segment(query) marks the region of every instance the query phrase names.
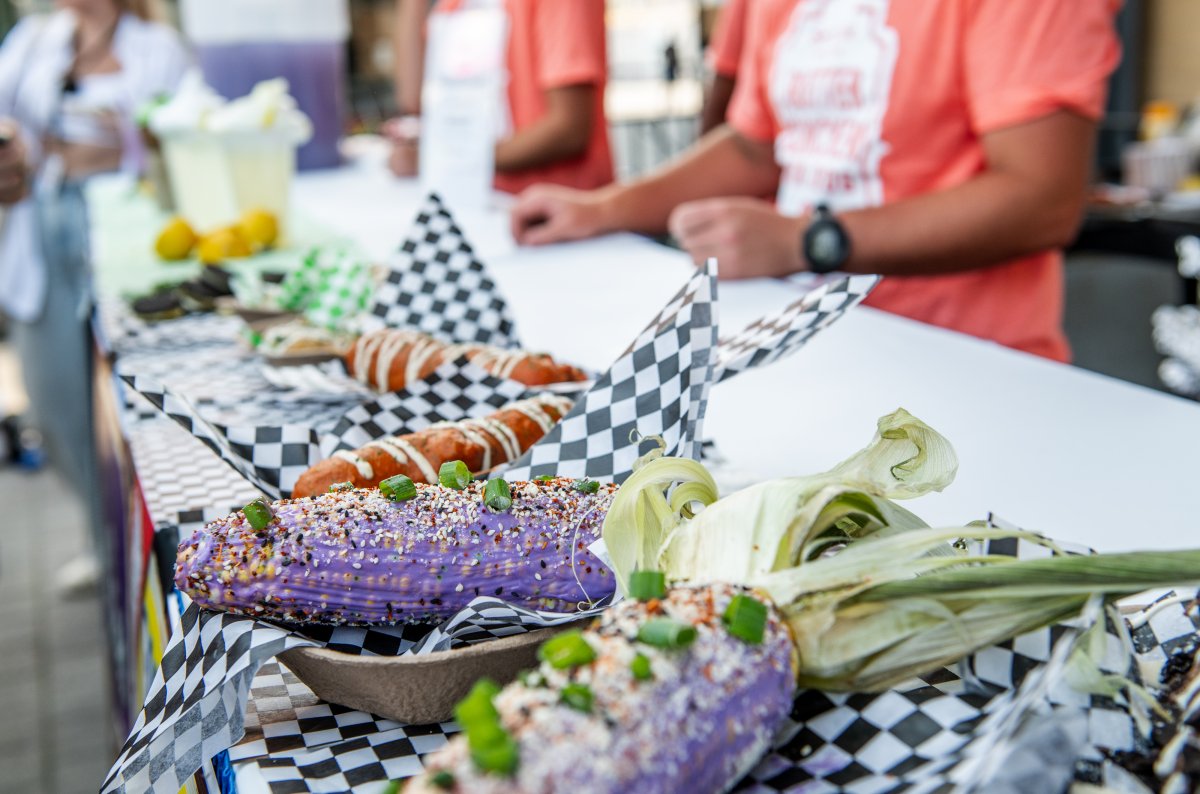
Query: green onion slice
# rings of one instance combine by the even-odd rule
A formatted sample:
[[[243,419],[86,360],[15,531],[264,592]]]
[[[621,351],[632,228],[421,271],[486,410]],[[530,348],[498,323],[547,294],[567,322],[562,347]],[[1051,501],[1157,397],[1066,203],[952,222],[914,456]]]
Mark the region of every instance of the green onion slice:
[[[598,492],[601,484],[597,481],[584,478],[573,482],[573,488],[578,491],[585,494],[594,494]]]
[[[494,721],[471,726],[466,732],[469,749],[472,759],[478,768],[485,772],[507,775],[511,775],[516,769],[520,758],[517,744],[498,722]]]
[[[265,501],[261,500],[255,500],[246,505],[243,510],[246,519],[255,531],[260,531],[266,528],[270,524],[274,517],[271,509]]]
[[[447,790],[452,790],[456,784],[456,780],[453,774],[447,770],[439,770],[431,775],[430,780],[430,784],[436,788]]]
[[[591,713],[594,699],[592,691],[586,684],[578,683],[572,683],[567,685],[561,690],[560,697],[561,702],[572,708],[585,713]]]
[[[397,475],[381,481],[378,488],[383,495],[392,501],[402,501],[414,498],[417,492],[414,480],[404,475]]]
[[[457,490],[463,490],[472,480],[471,472],[462,460],[444,462],[439,469],[439,482],[445,487]]]
[[[486,483],[484,495],[484,501],[488,508],[494,512],[503,512],[509,509],[512,504],[511,490],[507,482],[503,479],[492,479]]]
[[[696,628],[691,624],[670,618],[660,617],[651,619],[641,626],[638,633],[638,640],[648,645],[666,649],[676,649],[686,647],[696,640],[697,633]]]
[[[481,678],[473,687],[466,697],[455,706],[454,713],[456,719],[465,730],[475,725],[497,722],[500,716],[493,704],[493,698],[500,690],[499,685],[487,678]]]
[[[723,615],[723,621],[730,634],[748,643],[759,644],[763,641],[767,619],[768,610],[766,604],[748,595],[738,593],[731,600]]]
[[[631,662],[631,671],[635,680],[643,681],[651,679],[653,675],[649,658],[642,654],[637,654]]]
[[[354,490],[355,486],[352,482],[347,481],[333,484],[328,489],[330,493],[349,491]]]
[[[555,669],[569,669],[591,663],[596,657],[595,651],[585,639],[580,630],[571,630],[558,635],[548,640],[539,648],[538,657]]]
[[[533,478],[535,482],[548,482],[557,479],[554,475],[541,475]]]
[[[639,570],[632,573],[629,579],[629,596],[640,601],[647,601],[653,599],[662,599],[666,594],[666,578],[664,572],[648,570]]]

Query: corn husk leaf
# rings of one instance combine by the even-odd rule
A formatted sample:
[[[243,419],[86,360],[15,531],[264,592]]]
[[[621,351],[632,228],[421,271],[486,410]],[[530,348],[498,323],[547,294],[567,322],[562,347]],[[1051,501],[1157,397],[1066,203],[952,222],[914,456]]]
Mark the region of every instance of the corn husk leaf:
[[[634,570],[655,569],[664,540],[691,511],[695,504],[708,505],[717,501],[718,493],[717,486],[710,473],[698,462],[688,459],[659,457],[641,463],[623,485],[609,508],[602,531],[602,535],[622,592],[627,593],[628,577]]]
[[[1045,559],[1025,560],[999,556],[959,558],[959,565],[930,566],[928,560],[901,562],[869,578],[879,583],[848,582],[836,593],[827,589],[798,593],[797,579],[820,581],[814,571],[835,557],[778,574],[762,584],[791,626],[799,655],[800,684],[834,690],[873,691],[893,686],[911,677],[954,662],[979,649],[1078,615],[1090,598],[1098,595],[1109,601],[1168,584],[1200,583],[1200,550],[1175,551],[1077,556],[1061,555]],[[1101,691],[1121,683],[1115,679],[1101,680],[1094,675],[1077,677],[1077,683]],[[970,538],[993,539],[1010,531],[997,529],[985,534],[968,527],[955,530]],[[885,551],[895,539],[882,539],[875,551]],[[908,579],[897,574],[908,566],[915,570]]]
[[[901,408],[880,420],[875,437],[868,446],[828,472],[812,476],[773,480],[745,489],[711,505],[692,520],[673,529],[658,562],[669,578],[700,582],[749,582],[767,573],[796,565],[824,549],[829,543],[876,534],[902,532],[927,526],[921,519],[889,500],[915,497],[943,489],[953,481],[958,461],[948,440]]]
[[[880,420],[876,436],[869,446],[825,474],[766,482],[715,502],[716,488],[699,463],[664,458],[648,462],[620,489],[602,529],[622,587],[632,569],[659,568],[673,581],[700,584],[727,582],[753,587],[771,600],[791,629],[798,659],[797,678],[802,686],[851,691],[878,691],[958,660],[979,649],[1078,615],[1090,599],[1112,600],[1156,587],[1200,583],[1200,550],[1069,557],[1036,533],[979,526],[934,529],[892,501],[943,489],[953,478],[958,464],[947,440],[901,409]],[[1049,547],[1055,556],[1036,560],[968,553],[959,540],[988,541],[1015,538]],[[1122,682],[1104,677],[1079,657],[1074,676],[1083,685],[1108,693]],[[708,506],[691,518],[697,503]]]

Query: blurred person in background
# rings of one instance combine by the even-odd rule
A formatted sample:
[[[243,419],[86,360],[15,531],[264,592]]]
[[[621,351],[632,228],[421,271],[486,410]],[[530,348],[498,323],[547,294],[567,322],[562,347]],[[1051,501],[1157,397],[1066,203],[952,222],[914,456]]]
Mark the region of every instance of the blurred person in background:
[[[701,115],[701,134],[705,134],[726,122],[727,110],[735,89],[745,35],[746,7],[751,0],[726,0],[719,12],[713,32],[712,40],[708,48],[708,65],[713,74],[712,82],[707,88]]]
[[[522,244],[540,244],[623,230],[672,234],[697,262],[716,256],[722,278],[778,277],[806,271],[880,273],[887,276],[867,301],[875,307],[1061,361],[1070,359],[1062,327],[1063,277],[1060,249],[1077,233],[1090,174],[1096,123],[1104,108],[1107,79],[1121,57],[1114,26],[1118,0],[756,0],[747,7],[746,37],[727,125],[718,127],[675,163],[632,183],[588,192],[543,186],[526,191],[513,207],[513,234]],[[775,204],[754,197],[774,193]]]
[[[494,0],[490,3],[473,0],[438,0],[431,12],[448,14],[477,5],[500,5],[508,15],[507,67],[508,71],[507,110],[510,131],[495,144],[495,189],[514,193],[537,183],[552,183],[586,190],[611,183],[613,171],[604,106],[607,66],[604,0]],[[425,23],[419,12],[424,0],[399,0],[397,41],[402,43],[403,51],[411,53],[421,37],[410,28]],[[392,171],[401,177],[416,176],[418,161],[415,137],[400,129],[393,136]],[[412,102],[412,55],[404,57],[406,75],[397,90],[402,110]]]
[[[420,116],[421,87],[424,68],[425,46],[424,29],[429,11],[435,4],[435,0],[396,0],[393,36],[395,98],[399,115],[413,117]]]
[[[92,435],[89,258],[87,216],[82,184],[92,175],[123,170],[136,174],[141,166],[142,144],[133,118],[140,105],[175,88],[191,61],[180,39],[170,27],[150,21],[142,0],[58,0],[54,13],[23,18],[0,45],[0,203],[6,210],[0,237],[0,307],[10,319],[34,423],[43,434],[50,459],[88,502],[93,522],[97,517],[94,441]]]

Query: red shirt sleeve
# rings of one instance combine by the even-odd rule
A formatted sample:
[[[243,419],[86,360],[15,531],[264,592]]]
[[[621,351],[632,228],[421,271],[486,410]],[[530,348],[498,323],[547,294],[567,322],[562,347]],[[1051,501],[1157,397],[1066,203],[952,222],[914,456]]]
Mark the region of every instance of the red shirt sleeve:
[[[787,11],[791,3],[772,3],[759,0],[747,6],[745,18],[745,38],[734,91],[727,113],[727,122],[739,133],[749,138],[762,141],[773,141],[778,132],[778,126],[768,94],[770,67],[778,37],[782,32],[780,26],[786,22],[786,15],[777,12],[780,5]]]
[[[533,43],[538,48],[537,67],[537,79],[541,88],[545,89],[584,84],[603,84],[607,75],[607,58],[605,32],[605,0],[536,0]]]
[[[718,16],[709,50],[710,65],[717,74],[733,77],[737,75],[744,44],[747,0],[727,0]]]
[[[1108,78],[1121,58],[1114,22],[1121,0],[967,0],[963,46],[968,108],[973,127],[978,134],[1034,120],[1064,108],[1095,120],[1104,110]]]

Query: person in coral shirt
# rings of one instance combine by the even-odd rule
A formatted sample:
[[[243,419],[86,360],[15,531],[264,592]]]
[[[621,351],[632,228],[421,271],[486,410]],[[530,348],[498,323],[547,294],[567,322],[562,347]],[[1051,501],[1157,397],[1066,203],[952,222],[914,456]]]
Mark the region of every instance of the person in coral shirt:
[[[508,80],[507,97],[511,131],[497,142],[495,153],[495,188],[514,194],[533,184],[547,183],[585,189],[607,185],[614,177],[604,110],[604,96],[607,78],[607,56],[603,0],[505,0],[500,4],[508,14],[509,26],[507,53]],[[413,175],[416,157],[392,157],[393,170],[404,176]],[[452,13],[471,4],[468,0],[439,0],[432,13]]]
[[[697,261],[717,256],[722,278],[782,276],[814,268],[814,253],[800,241],[815,224],[814,208],[826,204],[846,240],[835,268],[847,272],[877,272],[886,278],[867,302],[882,309],[1065,362],[1070,352],[1060,324],[1064,290],[1060,249],[1074,237],[1082,214],[1098,118],[1104,106],[1107,79],[1121,57],[1113,25],[1120,0],[755,0],[748,13],[745,48],[728,124],[707,135],[686,157],[657,173],[633,183],[587,193],[542,188],[526,191],[513,209],[513,230],[521,243],[536,244],[623,229],[672,233]],[[776,203],[750,198],[774,190]]]

